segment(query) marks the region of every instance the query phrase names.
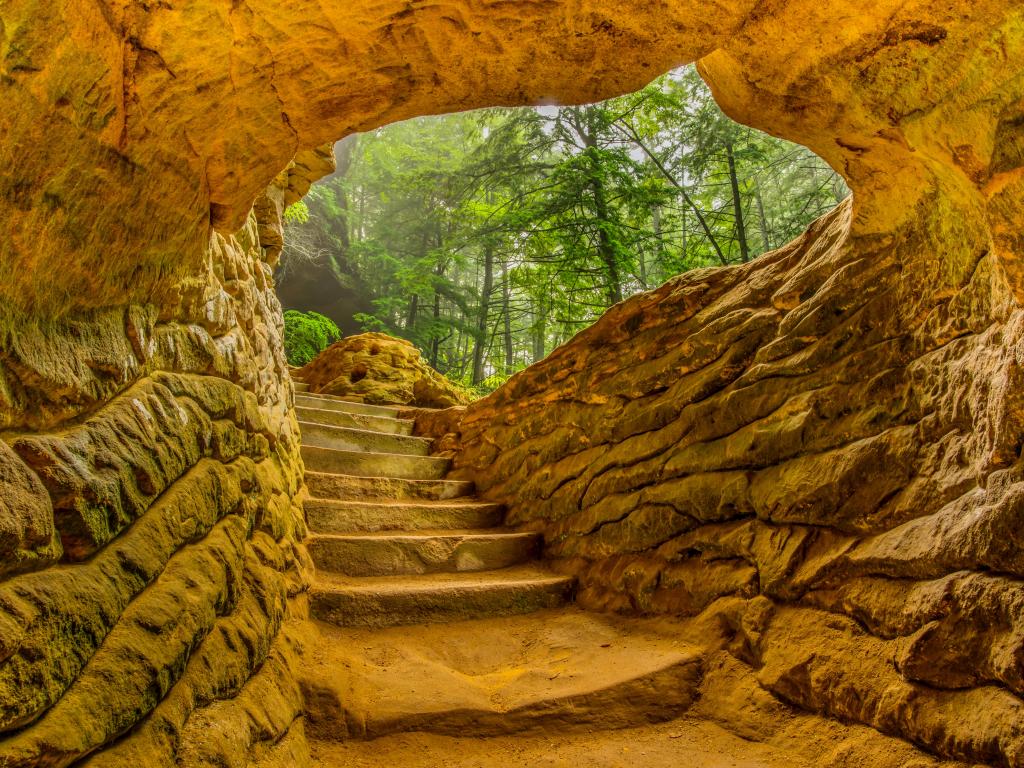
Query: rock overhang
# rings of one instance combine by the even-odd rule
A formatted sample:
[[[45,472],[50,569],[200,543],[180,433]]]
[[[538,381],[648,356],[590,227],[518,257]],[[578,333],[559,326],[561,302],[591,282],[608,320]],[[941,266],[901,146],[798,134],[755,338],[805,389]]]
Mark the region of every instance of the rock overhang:
[[[0,263],[13,278],[4,288],[9,312],[53,315],[118,303],[126,292],[133,298],[153,298],[199,262],[212,227],[227,234],[240,228],[253,202],[297,153],[356,132],[413,116],[499,105],[590,101],[636,89],[675,66],[697,60],[721,105],[736,120],[808,145],[843,174],[857,195],[856,232],[885,233],[916,216],[937,188],[948,205],[1006,218],[1005,186],[1017,191],[1019,160],[997,144],[1019,119],[1021,91],[1012,62],[1021,49],[1021,10],[1001,0],[951,5],[934,2],[744,2],[699,3],[689,0],[626,4],[589,0],[571,3],[454,1],[441,3],[252,2],[228,8],[212,2],[79,9],[72,0],[44,15],[31,0],[18,0],[3,11],[4,90],[18,108],[1,117],[7,138],[7,193],[2,200],[12,232],[0,251]],[[46,266],[71,251],[77,258],[50,281],[39,279]],[[991,189],[995,165],[1004,178]]]

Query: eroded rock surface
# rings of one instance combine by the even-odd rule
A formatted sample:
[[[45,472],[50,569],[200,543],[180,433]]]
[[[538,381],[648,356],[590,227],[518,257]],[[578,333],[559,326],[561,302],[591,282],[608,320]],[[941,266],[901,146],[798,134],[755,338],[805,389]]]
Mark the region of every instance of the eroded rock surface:
[[[4,172],[0,211],[11,235],[0,240],[1,304],[6,326],[27,314],[37,319],[150,300],[201,269],[211,224],[227,235],[242,226],[254,201],[296,154],[348,134],[412,116],[503,104],[586,101],[634,90],[673,66],[700,59],[723,105],[742,120],[804,142],[845,173],[880,233],[928,203],[933,181],[970,188],[995,170],[1004,178],[990,187],[991,204],[973,208],[968,222],[992,217],[1001,250],[1020,246],[1012,214],[1019,196],[1019,93],[1003,90],[1020,63],[1020,6],[1007,0],[947,4],[929,0],[875,0],[868,8],[848,2],[663,0],[649,3],[450,0],[433,4],[361,0],[343,3],[259,0],[231,9],[209,2],[180,6],[133,3],[84,7],[78,0],[59,0],[44,10],[33,0],[13,0],[2,8],[0,89],[11,108],[0,113]]]
[[[302,543],[306,530],[299,499],[302,466],[288,370],[281,341],[282,319],[272,284],[260,219],[255,214],[236,236],[211,238],[204,272],[178,285],[174,302],[98,312],[55,331],[17,334],[0,358],[6,383],[0,421],[6,428],[0,447],[0,634],[0,764],[11,767],[48,765],[151,766],[234,764],[301,766],[310,760],[303,730],[301,694],[294,677],[297,629],[305,618],[311,564]],[[286,173],[268,194],[285,201],[291,183]]]
[[[424,362],[419,351],[411,342],[379,333],[367,333],[343,339],[331,345],[312,361],[295,373],[295,377],[308,384],[312,393],[333,395],[371,404],[404,405],[427,408],[442,408],[469,403],[469,394],[452,383]]]
[[[508,523],[545,534],[546,552],[560,571],[580,577],[580,603],[593,609],[685,615],[717,614],[734,636],[732,651],[773,695],[805,709],[873,726],[945,756],[1000,765],[1024,765],[1021,670],[1024,659],[1024,562],[1021,558],[1022,426],[1024,313],[996,289],[993,253],[983,255],[960,290],[936,294],[906,286],[906,271],[923,243],[913,236],[868,239],[850,236],[851,205],[846,203],[789,246],[742,267],[694,272],[617,306],[592,327],[486,399],[464,409],[421,418],[421,427],[442,436],[458,467],[453,477],[474,481],[485,498],[509,505]]]

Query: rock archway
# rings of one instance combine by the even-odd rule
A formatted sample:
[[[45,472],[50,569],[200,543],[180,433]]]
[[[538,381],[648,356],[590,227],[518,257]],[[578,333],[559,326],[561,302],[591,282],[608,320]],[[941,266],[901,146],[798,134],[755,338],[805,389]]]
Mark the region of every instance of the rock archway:
[[[253,201],[295,154],[351,133],[409,117],[491,105],[594,100],[635,89],[671,67],[700,59],[719,101],[737,120],[809,145],[847,177],[859,200],[861,225],[888,232],[939,184],[948,185],[946,200],[983,206],[986,196],[1005,194],[1012,175],[1020,110],[1015,66],[1019,20],[1012,5],[997,0],[945,7],[930,1],[854,3],[704,3],[676,0],[617,7],[596,0],[426,3],[417,1],[279,4],[267,1],[234,4],[56,6],[44,13],[35,2],[15,2],[3,11],[3,83],[14,109],[5,112],[5,217],[12,235],[3,242],[0,265],[16,277],[4,285],[6,310],[48,315],[148,298],[200,262],[211,224],[227,235],[242,227]],[[78,255],[47,281],[31,277],[70,252]]]
[[[409,116],[489,105],[597,99],[636,88],[672,66],[697,60],[725,110],[743,122],[807,144],[845,175],[856,197],[797,242],[745,268],[693,274],[617,307],[596,327],[471,410],[433,425],[467,477],[512,508],[512,520],[547,532],[550,557],[583,578],[583,601],[595,606],[716,615],[730,630],[730,656],[755,671],[763,688],[800,707],[865,723],[941,754],[999,765],[1024,765],[1020,713],[1023,628],[1019,514],[1024,248],[1024,9],[1006,0],[946,4],[928,0],[619,3],[596,0],[125,3],[15,0],[0,9],[0,85],[9,108],[0,112],[0,427],[0,761],[13,765],[198,765],[245,755],[254,764],[302,764],[305,749],[294,659],[308,577],[295,425],[269,264],[280,245],[280,210],[328,168],[312,149],[326,141]]]

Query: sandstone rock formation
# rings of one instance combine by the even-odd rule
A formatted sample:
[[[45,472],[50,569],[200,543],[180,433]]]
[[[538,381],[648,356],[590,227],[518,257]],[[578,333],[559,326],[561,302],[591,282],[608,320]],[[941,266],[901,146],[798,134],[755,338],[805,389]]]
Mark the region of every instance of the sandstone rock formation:
[[[301,543],[306,531],[298,496],[302,484],[297,427],[281,339],[281,316],[259,232],[268,228],[255,214],[236,236],[211,238],[204,272],[178,285],[173,303],[111,309],[81,318],[60,334],[22,329],[0,356],[5,389],[0,418],[6,430],[0,446],[0,643],[0,764],[7,766],[71,765],[85,759],[90,766],[232,764],[239,754],[277,765],[301,765],[308,757],[300,716],[302,703],[294,677],[295,629],[306,616],[302,597],[309,584],[310,559]],[[305,190],[285,173],[269,194],[280,199]]]
[[[296,378],[308,384],[312,393],[333,395],[371,404],[394,405],[407,405],[426,408],[442,408],[469,403],[470,395],[424,363],[418,349],[410,342],[380,333],[367,333],[344,339],[330,346],[308,364],[295,373]]]
[[[509,523],[543,533],[556,569],[580,577],[580,604],[594,609],[714,616],[733,633],[732,653],[756,672],[759,683],[784,701],[908,739],[940,755],[997,765],[1023,765],[1024,605],[1020,499],[1024,471],[1021,374],[1024,313],[1004,304],[1000,319],[975,314],[995,304],[993,255],[984,255],[963,287],[910,314],[920,299],[905,286],[907,265],[918,253],[918,238],[874,239],[851,237],[851,206],[847,204],[816,224],[801,240],[743,267],[694,272],[616,307],[592,327],[494,394],[462,411],[420,420],[455,447],[456,478],[474,481],[485,498],[509,505]]]
[[[856,197],[798,242],[748,266],[692,274],[614,309],[601,323],[484,401],[434,424],[464,475],[511,508],[510,522],[545,533],[549,557],[582,580],[585,606],[701,616],[727,633],[738,677],[798,708],[868,725],[938,754],[995,765],[1024,766],[1020,525],[1024,300],[1024,8],[1010,0],[941,3],[934,0],[563,2],[249,0],[246,4],[10,0],[0,13],[0,429],[0,765],[302,765],[309,761],[293,656],[307,579],[299,450],[269,263],[280,246],[276,214],[318,166],[305,152],[350,132],[410,116],[486,105],[597,99],[633,89],[674,65],[697,60],[724,108],[740,121],[804,142],[844,174]],[[276,178],[295,159],[297,177]]]

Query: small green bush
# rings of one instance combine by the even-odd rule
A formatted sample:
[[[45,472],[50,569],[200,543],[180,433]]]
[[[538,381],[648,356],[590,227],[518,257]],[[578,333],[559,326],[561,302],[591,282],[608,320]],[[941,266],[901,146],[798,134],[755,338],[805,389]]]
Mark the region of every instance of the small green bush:
[[[310,212],[308,206],[304,201],[300,200],[286,209],[284,213],[284,219],[287,224],[301,224],[308,223],[310,218]]]
[[[336,324],[329,318],[315,312],[304,313],[296,310],[287,310],[284,315],[285,325],[284,342],[286,354],[289,364],[300,367],[306,365],[331,344],[341,339],[342,333]]]

